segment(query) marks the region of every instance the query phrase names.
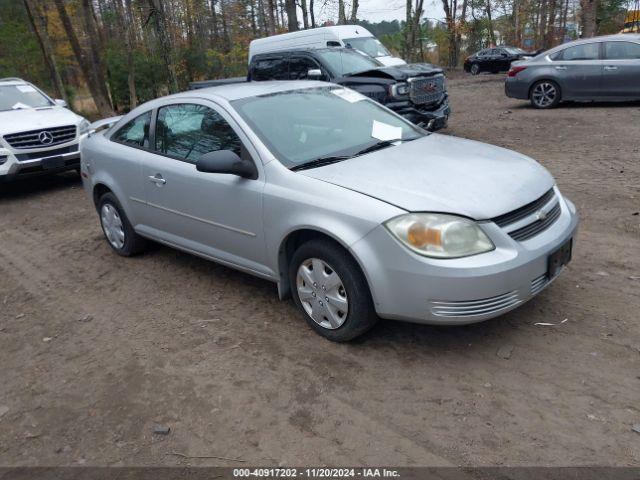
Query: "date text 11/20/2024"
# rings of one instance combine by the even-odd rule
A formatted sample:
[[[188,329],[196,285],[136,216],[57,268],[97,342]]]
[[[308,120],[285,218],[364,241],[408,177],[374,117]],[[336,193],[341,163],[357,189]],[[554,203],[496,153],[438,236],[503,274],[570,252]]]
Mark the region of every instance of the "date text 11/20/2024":
[[[233,470],[233,477],[236,478],[306,478],[334,478],[338,479],[343,478],[399,478],[400,474],[397,470],[382,468],[306,468],[302,469],[292,468],[239,468]]]

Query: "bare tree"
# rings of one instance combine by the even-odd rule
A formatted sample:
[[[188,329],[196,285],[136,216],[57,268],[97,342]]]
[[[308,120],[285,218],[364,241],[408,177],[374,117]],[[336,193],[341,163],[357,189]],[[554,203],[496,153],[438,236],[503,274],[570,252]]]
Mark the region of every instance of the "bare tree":
[[[598,0],[580,0],[581,12],[582,34],[582,38],[589,38],[595,36],[597,32],[596,16],[598,4]]]
[[[285,6],[287,17],[287,23],[289,31],[296,31],[299,29],[297,15],[297,8],[295,0],[285,0]]]
[[[173,93],[178,91],[178,86],[173,57],[173,50],[171,41],[169,35],[163,1],[161,0],[149,0],[150,12],[149,19],[153,18],[155,30],[158,37],[162,57],[165,64],[169,91]]]
[[[34,0],[24,0],[26,11],[33,31],[37,39],[42,52],[43,58],[49,69],[52,82],[57,97],[61,98],[68,103],[68,99],[60,74],[53,51],[51,40],[48,34],[47,28],[46,11],[40,11]]]
[[[67,37],[74,53],[74,55],[82,71],[88,87],[96,105],[98,112],[103,116],[112,116],[113,112],[112,107],[108,98],[104,93],[104,88],[100,86],[105,82],[98,77],[98,73],[87,58],[81,47],[71,21],[64,5],[64,0],[54,0],[59,16]]]

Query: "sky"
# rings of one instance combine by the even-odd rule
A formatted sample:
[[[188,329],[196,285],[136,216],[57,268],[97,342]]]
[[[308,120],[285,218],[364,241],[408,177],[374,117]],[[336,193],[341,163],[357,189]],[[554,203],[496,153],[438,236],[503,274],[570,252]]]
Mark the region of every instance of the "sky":
[[[406,0],[359,0],[358,18],[373,22],[400,20],[406,19]],[[440,20],[444,19],[444,13],[441,0],[425,0],[424,5],[424,13],[423,18],[428,18]],[[337,17],[337,2],[328,2],[329,6],[314,9],[318,18],[323,20],[333,17]],[[347,15],[350,9],[350,1],[347,0]],[[316,1],[316,5],[324,3]]]

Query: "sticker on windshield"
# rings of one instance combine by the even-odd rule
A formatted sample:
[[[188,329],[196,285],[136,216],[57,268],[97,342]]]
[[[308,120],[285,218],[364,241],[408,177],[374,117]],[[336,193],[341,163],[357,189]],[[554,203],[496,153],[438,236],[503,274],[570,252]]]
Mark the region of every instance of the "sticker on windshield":
[[[36,92],[35,88],[29,85],[18,85],[17,88],[20,92],[25,93],[31,93]]]
[[[373,122],[371,136],[372,137],[381,141],[394,140],[402,138],[402,127],[396,127],[373,119]]]
[[[354,103],[365,99],[365,96],[351,89],[342,88],[340,89],[331,89],[331,93],[351,103]]]
[[[18,102],[12,106],[12,109],[16,110],[21,109],[27,109],[31,108],[30,106],[20,102]]]

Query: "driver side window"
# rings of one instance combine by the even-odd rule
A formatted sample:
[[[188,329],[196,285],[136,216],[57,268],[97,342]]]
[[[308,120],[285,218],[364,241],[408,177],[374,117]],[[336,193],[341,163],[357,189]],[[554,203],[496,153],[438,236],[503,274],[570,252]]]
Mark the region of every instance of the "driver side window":
[[[202,105],[192,104],[177,104],[159,108],[156,122],[155,139],[155,148],[157,152],[181,160],[195,164],[203,154],[220,150],[230,150],[241,156],[241,141],[226,120],[212,109]]]

